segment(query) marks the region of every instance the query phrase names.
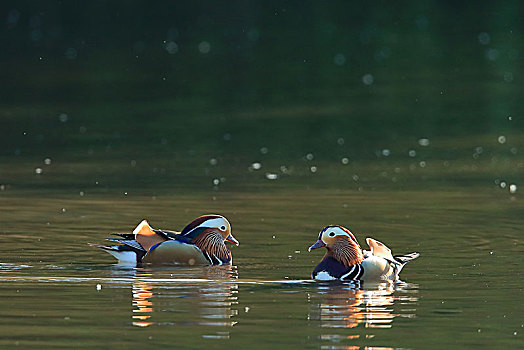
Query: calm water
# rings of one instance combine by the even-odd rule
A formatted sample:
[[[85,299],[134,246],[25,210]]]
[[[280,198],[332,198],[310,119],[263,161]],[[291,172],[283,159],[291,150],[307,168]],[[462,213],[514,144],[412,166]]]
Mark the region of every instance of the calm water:
[[[521,4],[480,2],[468,6],[449,3],[358,5],[313,2],[213,5],[155,5],[133,0],[122,7],[96,2],[78,7],[47,0],[38,4],[0,5],[1,33],[0,144],[0,348],[246,348],[370,349],[521,348],[524,331],[522,234],[524,227],[524,109],[520,102],[524,85],[521,75],[524,50],[524,26],[518,15]],[[111,232],[130,232],[144,217],[156,228],[181,229],[196,216],[216,212],[229,218],[240,247],[233,247],[233,268],[127,268],[116,265],[111,256],[88,246],[87,242],[100,243]],[[398,284],[360,285],[312,282],[309,275],[322,256],[320,251],[307,252],[322,226],[337,223],[351,228],[363,246],[368,235],[386,243],[396,253],[421,252],[421,257],[405,267]]]

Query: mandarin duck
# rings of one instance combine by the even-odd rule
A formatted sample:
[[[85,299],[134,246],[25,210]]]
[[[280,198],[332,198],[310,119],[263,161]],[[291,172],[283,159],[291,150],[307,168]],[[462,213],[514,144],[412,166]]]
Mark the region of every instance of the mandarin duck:
[[[117,258],[119,263],[146,264],[210,265],[232,264],[232,255],[225,242],[233,243],[238,246],[239,242],[231,235],[231,225],[225,217],[218,215],[204,215],[195,219],[180,232],[153,229],[145,219],[135,228],[132,234],[124,234],[114,233],[121,238],[107,238],[108,241],[121,243],[113,246],[94,244],[89,243],[92,246],[100,248]]]
[[[317,265],[312,274],[313,279],[320,280],[355,280],[366,281],[389,280],[398,281],[398,277],[400,272],[406,263],[418,257],[420,254],[415,252],[404,255],[397,255],[393,256],[390,249],[382,243],[371,238],[365,239],[371,251],[362,250],[358,242],[352,232],[348,229],[344,227],[336,225],[329,225],[321,230],[316,243],[311,246],[308,250],[310,251],[318,248],[325,247],[327,251],[321,262]]]

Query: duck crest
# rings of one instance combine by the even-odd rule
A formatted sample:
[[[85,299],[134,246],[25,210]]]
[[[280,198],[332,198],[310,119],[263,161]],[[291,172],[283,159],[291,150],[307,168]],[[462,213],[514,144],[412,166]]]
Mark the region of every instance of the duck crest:
[[[217,219],[222,218],[221,216],[217,215],[204,215],[197,218],[187,225],[180,233],[180,235],[193,239],[201,233],[202,231],[197,229],[198,227],[206,221],[213,219]]]
[[[350,239],[338,239],[332,246],[327,249],[327,252],[324,258],[331,257],[341,262],[346,266],[351,266],[359,264],[364,260],[364,257],[361,249],[357,242]]]

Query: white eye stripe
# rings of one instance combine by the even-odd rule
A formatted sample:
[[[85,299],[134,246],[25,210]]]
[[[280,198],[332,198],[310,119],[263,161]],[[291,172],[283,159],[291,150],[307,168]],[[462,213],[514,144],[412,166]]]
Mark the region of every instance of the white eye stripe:
[[[212,219],[204,221],[204,222],[185,233],[186,235],[199,228],[214,228],[214,227],[218,228],[222,231],[226,231],[229,226],[230,228],[230,225],[226,218],[220,217],[218,218]],[[224,229],[221,228],[224,227]]]
[[[198,226],[199,227],[208,227],[206,228],[216,227],[218,228],[225,227],[224,231],[225,230],[226,230],[229,225],[229,224],[226,219],[222,218],[217,218],[213,219],[207,220]]]
[[[326,227],[320,232],[319,236],[319,240],[329,239],[333,239],[337,236],[345,236],[349,238],[351,240],[356,242],[356,238],[354,237],[352,233],[341,227],[339,226],[331,225]]]
[[[342,235],[346,236],[350,238],[353,238],[348,233],[339,229],[339,230],[334,229],[336,230],[331,230],[328,232],[326,232],[328,236],[332,237],[336,235]]]

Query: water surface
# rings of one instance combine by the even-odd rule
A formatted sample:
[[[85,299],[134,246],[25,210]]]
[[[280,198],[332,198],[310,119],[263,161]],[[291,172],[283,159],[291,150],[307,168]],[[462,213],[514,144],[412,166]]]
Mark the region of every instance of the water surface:
[[[249,348],[367,349],[520,348],[524,329],[521,274],[523,217],[524,131],[521,68],[524,29],[517,2],[355,4],[303,2],[164,4],[130,0],[121,6],[94,1],[84,5],[45,1],[36,4],[0,5],[2,52],[0,56],[0,248],[0,348]],[[241,245],[233,248],[234,266],[205,268],[133,268],[118,266],[111,256],[86,244],[100,243],[112,232],[130,232],[144,218],[157,228],[179,230],[194,218],[210,212],[227,216]],[[323,252],[306,250],[328,223],[350,227],[363,246],[368,235],[385,243],[397,254],[419,251],[422,256],[405,267],[399,284],[316,283],[309,276]]]

